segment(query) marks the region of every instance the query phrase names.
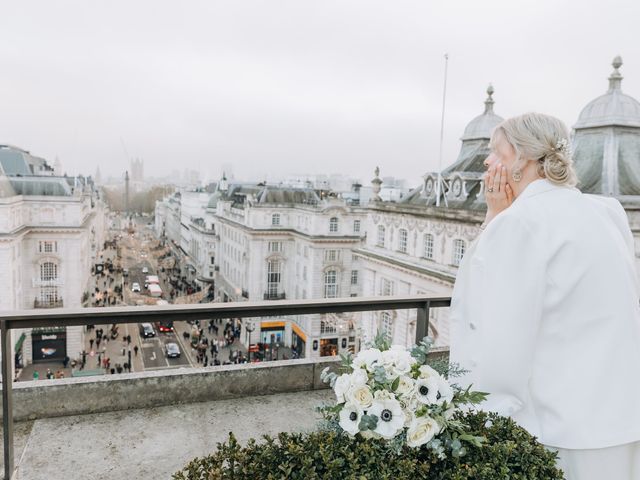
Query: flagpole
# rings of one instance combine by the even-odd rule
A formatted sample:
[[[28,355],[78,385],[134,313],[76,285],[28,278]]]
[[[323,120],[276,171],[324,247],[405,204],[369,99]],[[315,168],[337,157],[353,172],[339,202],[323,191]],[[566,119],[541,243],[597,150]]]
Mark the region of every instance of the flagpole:
[[[436,206],[440,206],[440,200],[441,186],[443,186],[444,182],[441,175],[442,165],[443,146],[444,130],[445,107],[446,103],[446,90],[447,84],[448,62],[448,55],[446,52],[444,56],[445,61],[444,82],[442,103],[441,126],[440,133],[439,156],[438,175],[436,189]],[[445,205],[447,205],[447,201],[445,197]]]

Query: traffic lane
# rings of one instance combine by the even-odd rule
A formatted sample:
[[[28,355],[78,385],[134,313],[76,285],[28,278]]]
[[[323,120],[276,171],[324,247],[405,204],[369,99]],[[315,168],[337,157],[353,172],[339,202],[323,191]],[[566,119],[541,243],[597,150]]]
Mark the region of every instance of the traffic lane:
[[[156,337],[150,337],[152,338],[141,339],[142,358],[145,370],[150,370],[156,368],[168,367],[168,362],[164,354],[164,346],[160,339]]]
[[[170,367],[190,366],[189,360],[185,354],[182,346],[173,333],[157,333],[156,337],[141,339],[143,357],[142,355],[145,370],[160,369]],[[181,356],[177,358],[167,358],[165,345],[168,343],[177,343],[181,352]]]

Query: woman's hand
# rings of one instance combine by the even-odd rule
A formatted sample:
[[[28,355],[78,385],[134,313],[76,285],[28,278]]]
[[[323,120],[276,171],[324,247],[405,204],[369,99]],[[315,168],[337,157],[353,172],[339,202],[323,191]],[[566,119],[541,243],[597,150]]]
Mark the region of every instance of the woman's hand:
[[[485,196],[487,204],[487,215],[484,223],[489,223],[496,215],[507,208],[512,204],[514,197],[513,191],[507,181],[507,173],[506,168],[502,165],[498,164],[490,166],[484,177],[485,185]]]

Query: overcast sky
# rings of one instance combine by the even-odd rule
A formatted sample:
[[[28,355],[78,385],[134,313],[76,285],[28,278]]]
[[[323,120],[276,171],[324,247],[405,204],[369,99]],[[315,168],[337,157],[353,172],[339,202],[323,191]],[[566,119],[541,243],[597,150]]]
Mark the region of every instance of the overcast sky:
[[[369,181],[377,164],[382,175],[398,176],[416,185],[424,172],[437,170],[444,63],[443,53],[450,53],[443,167],[456,159],[464,126],[483,110],[487,84],[494,83],[495,112],[504,117],[535,110],[556,115],[571,126],[587,102],[606,91],[613,56],[624,57],[622,90],[640,100],[640,1],[632,0],[403,1],[346,0],[194,1],[48,0],[4,3],[0,12],[0,142],[17,145],[52,161],[57,155],[68,173],[93,174],[98,163],[104,175],[121,175],[128,166],[127,156],[144,158],[146,175],[163,175],[187,168],[199,169],[204,177],[217,178],[223,164],[232,164],[236,177],[251,178],[304,173],[344,173]]]

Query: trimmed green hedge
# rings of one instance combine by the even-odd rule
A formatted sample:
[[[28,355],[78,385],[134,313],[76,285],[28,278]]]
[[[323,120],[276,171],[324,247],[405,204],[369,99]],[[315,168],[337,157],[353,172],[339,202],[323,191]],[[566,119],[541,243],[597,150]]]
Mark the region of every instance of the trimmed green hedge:
[[[283,479],[302,480],[329,479],[333,480],[412,479],[448,480],[560,480],[564,478],[561,471],[555,467],[556,454],[547,450],[523,429],[510,419],[481,412],[461,416],[471,427],[471,434],[485,436],[488,442],[482,447],[468,446],[465,457],[439,460],[431,449],[424,448],[414,449],[404,447],[399,455],[385,441],[350,437],[344,434],[328,431],[298,434],[283,433],[274,438],[263,436],[264,442],[258,443],[252,438],[245,447],[240,446],[233,435],[210,456],[194,459],[182,470],[173,475],[173,480],[278,480]]]

